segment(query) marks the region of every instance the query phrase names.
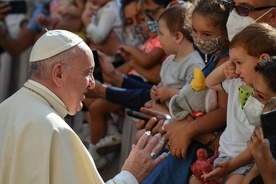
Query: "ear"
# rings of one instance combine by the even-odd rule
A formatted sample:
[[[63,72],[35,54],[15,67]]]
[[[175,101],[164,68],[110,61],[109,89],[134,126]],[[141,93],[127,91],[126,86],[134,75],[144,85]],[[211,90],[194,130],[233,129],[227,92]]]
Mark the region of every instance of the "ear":
[[[64,84],[64,72],[65,68],[64,67],[61,63],[58,63],[53,66],[51,74],[53,82],[55,83],[57,87],[62,87]]]
[[[184,37],[184,36],[181,32],[177,32],[175,35],[176,42],[179,43],[183,41]]]
[[[263,54],[261,54],[260,59],[262,60],[266,60],[270,58],[270,55],[269,55],[265,53]]]

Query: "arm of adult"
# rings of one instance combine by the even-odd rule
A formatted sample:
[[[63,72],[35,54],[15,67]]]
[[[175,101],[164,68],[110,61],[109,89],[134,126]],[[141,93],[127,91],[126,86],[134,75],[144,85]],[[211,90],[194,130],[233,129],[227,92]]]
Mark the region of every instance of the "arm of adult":
[[[36,35],[35,33],[25,27],[24,26],[21,30],[19,37],[15,39],[12,39],[4,30],[0,28],[0,42],[1,44],[8,53],[12,56],[16,56],[22,52],[34,43]],[[16,48],[15,46],[16,44]]]
[[[275,169],[276,165],[276,161],[273,157],[270,148],[270,144],[268,140],[263,138],[263,133],[262,128],[258,128],[255,132],[256,136],[251,140],[247,142],[249,148],[254,158],[254,160],[263,179],[264,183],[269,184],[276,183],[276,171]]]
[[[29,29],[25,26],[23,26],[19,35],[16,39],[11,38],[7,33],[6,30],[0,27],[0,42],[4,49],[12,56],[16,56],[18,55],[34,43],[35,39],[37,35],[36,33]],[[0,3],[0,20],[3,20],[4,16],[4,12],[5,12],[10,9],[10,6],[7,6],[7,3]]]
[[[160,82],[161,81],[160,72],[162,64],[160,63],[155,64],[155,65],[150,68],[145,68],[135,62],[130,62],[130,66],[132,66],[137,72],[138,73],[142,75],[144,77],[150,82],[154,84],[156,84]]]
[[[164,55],[165,54],[163,49],[159,47],[155,47],[148,53],[146,53],[142,51],[136,47],[124,45],[121,45],[120,48],[121,50],[125,50],[128,54],[129,53],[132,58],[134,63],[133,62],[134,69],[136,65],[140,66],[146,69],[149,69],[160,63]]]
[[[9,11],[11,9],[11,5],[10,7],[8,2],[3,2],[1,3],[0,4],[0,21],[3,21],[5,17],[5,12]]]
[[[208,113],[204,116],[196,119],[195,120],[190,116],[184,120],[176,121],[167,124],[164,128],[166,132],[164,136],[167,141],[168,139],[170,146],[170,150],[173,156],[175,156],[179,158],[183,157],[184,159],[186,156],[186,151],[192,139],[196,139],[198,135],[209,134],[214,132],[214,131],[223,127],[226,125],[227,99],[227,95],[223,92],[218,92],[218,108]],[[197,140],[203,144],[206,144],[206,140]]]
[[[162,148],[164,144],[164,139],[161,138],[161,134],[157,134],[155,135],[150,139],[151,135],[152,134],[148,131],[143,134],[143,135],[139,140],[137,144],[138,145],[133,145],[129,156],[122,167],[122,171],[111,180],[106,183],[130,183],[132,184],[142,182],[157,165],[165,158],[167,154],[165,153],[162,154],[156,158],[154,156],[158,154]]]

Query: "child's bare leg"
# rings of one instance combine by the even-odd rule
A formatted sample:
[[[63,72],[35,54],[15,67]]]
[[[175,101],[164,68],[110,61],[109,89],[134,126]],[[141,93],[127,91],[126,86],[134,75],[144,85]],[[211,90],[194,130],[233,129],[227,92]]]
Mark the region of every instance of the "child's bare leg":
[[[230,175],[225,183],[226,184],[235,184],[233,183],[237,184],[242,182],[244,178],[244,175],[240,174],[232,174],[234,175]]]
[[[101,138],[105,137],[107,128],[106,119],[110,114],[111,112],[115,112],[121,109],[122,107],[116,104],[111,103],[105,100],[99,99],[97,99],[97,100],[93,102],[89,108],[90,117],[91,121],[90,122],[91,142],[92,144],[96,144]]]
[[[252,179],[259,175],[259,172],[256,164],[254,164],[254,165],[250,171],[246,174],[242,182],[242,184],[249,184]]]
[[[200,181],[193,175],[190,177],[189,184],[201,184],[201,181]]]

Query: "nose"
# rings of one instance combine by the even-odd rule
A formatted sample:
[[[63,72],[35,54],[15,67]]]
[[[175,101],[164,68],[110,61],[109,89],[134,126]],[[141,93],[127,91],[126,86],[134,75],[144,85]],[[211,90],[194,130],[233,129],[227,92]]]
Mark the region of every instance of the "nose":
[[[235,72],[236,74],[240,74],[240,71],[238,66],[236,64]]]
[[[138,16],[134,18],[133,21],[133,26],[138,25],[140,22],[138,18]]]
[[[91,74],[89,78],[89,82],[88,87],[89,89],[93,89],[95,86],[95,80],[93,74]]]

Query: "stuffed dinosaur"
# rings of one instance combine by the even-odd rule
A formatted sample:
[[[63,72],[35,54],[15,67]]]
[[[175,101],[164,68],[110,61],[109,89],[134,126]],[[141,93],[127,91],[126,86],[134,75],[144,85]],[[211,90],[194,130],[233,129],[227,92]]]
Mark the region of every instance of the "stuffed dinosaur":
[[[201,69],[197,68],[194,68],[194,77],[192,81],[184,86],[179,92],[179,93],[172,97],[170,101],[169,106],[170,113],[172,117],[173,118],[177,120],[181,120],[185,118],[188,114],[192,115],[195,118],[203,116],[206,113],[211,111],[217,107],[217,98],[216,91],[207,88],[205,84],[205,77]]]

